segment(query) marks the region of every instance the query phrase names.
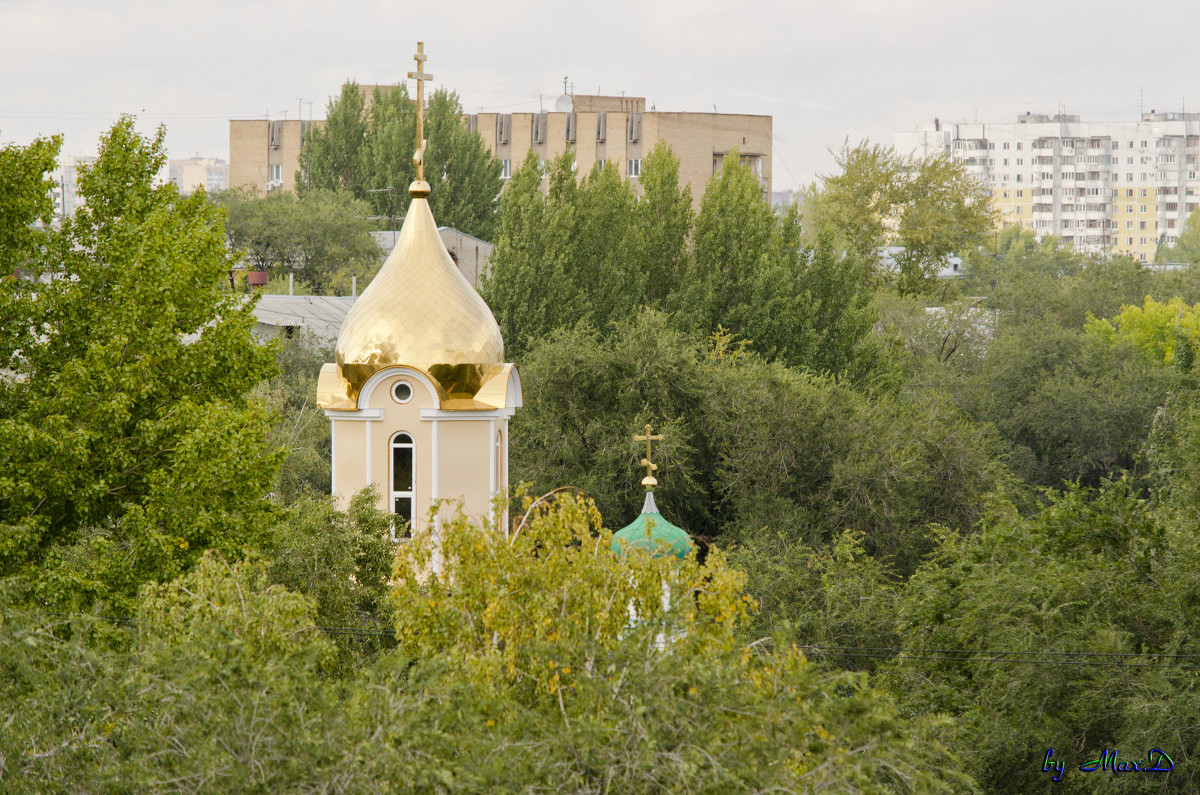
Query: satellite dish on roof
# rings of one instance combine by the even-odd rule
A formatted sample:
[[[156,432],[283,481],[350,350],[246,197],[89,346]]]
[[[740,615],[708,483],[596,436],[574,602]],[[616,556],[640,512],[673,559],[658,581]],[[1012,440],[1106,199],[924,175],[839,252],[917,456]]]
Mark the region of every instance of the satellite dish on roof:
[[[569,112],[573,110],[573,102],[570,96],[564,93],[557,98],[555,102],[555,111],[560,112]]]

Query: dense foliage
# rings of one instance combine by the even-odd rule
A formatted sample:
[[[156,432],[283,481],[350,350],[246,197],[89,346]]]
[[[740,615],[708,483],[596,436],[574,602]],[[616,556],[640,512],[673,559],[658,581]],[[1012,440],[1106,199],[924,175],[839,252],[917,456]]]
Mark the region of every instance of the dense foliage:
[[[227,213],[226,230],[230,246],[244,254],[246,266],[254,270],[272,271],[280,275],[292,270],[313,294],[350,294],[352,276],[363,277],[363,284],[381,265],[382,252],[372,236],[368,205],[347,193],[319,190],[308,191],[298,196],[291,193],[274,193],[264,198],[244,188],[215,194],[213,201]]]
[[[106,139],[101,160],[82,180],[89,208],[59,230],[38,228],[55,141],[0,150],[0,253],[21,272],[0,282],[6,372],[0,382],[0,788],[15,791],[477,791],[1196,792],[1200,737],[1198,589],[1200,497],[1200,400],[1195,369],[1200,270],[1155,271],[1126,258],[1094,259],[1012,228],[979,246],[977,197],[946,162],[906,163],[869,144],[842,153],[842,170],[808,192],[804,211],[770,212],[751,173],[729,156],[694,210],[668,149],[646,154],[640,183],[622,182],[612,168],[574,175],[569,154],[545,167],[530,158],[504,193],[487,295],[522,374],[525,403],[511,425],[511,469],[536,494],[569,484],[587,493],[545,503],[511,500],[511,522],[475,526],[442,505],[442,535],[395,545],[368,492],[340,512],[329,502],[328,423],[313,403],[320,352],[297,339],[267,350],[250,342],[248,305],[223,289],[228,260],[218,210],[151,183],[160,148],[121,122]],[[611,554],[611,536],[641,505],[638,432],[647,422],[660,432],[657,502],[670,520],[713,542],[703,561]],[[1082,772],[1105,751],[1144,765],[1155,747],[1172,757],[1171,773]],[[950,250],[966,254],[962,280],[933,283],[930,265]],[[878,244],[896,234],[912,246],[892,274],[879,272]],[[329,143],[371,124],[360,110],[331,117]]]
[[[263,499],[281,459],[263,447],[271,422],[260,404],[246,398],[247,391],[275,369],[273,351],[253,340],[251,303],[222,290],[231,264],[220,215],[202,195],[183,198],[173,186],[152,184],[165,159],[162,130],[151,140],[138,135],[127,117],[102,138],[98,162],[79,171],[79,191],[86,204],[58,230],[46,230],[35,245],[24,243],[26,277],[0,281],[3,352],[9,370],[0,382],[0,576],[22,575],[34,582],[36,602],[56,610],[101,599],[124,611],[145,580],[168,580],[191,567],[208,548],[236,556],[262,541],[273,512]],[[46,144],[37,142],[24,155],[10,146],[4,161],[28,161],[45,168]]]
[[[368,100],[356,83],[344,84],[340,97],[330,100],[324,125],[310,129],[302,148],[297,182],[302,195],[311,190],[342,191],[368,204],[378,217],[403,216],[409,200],[408,187],[417,176],[413,160],[416,137],[417,110],[404,84],[384,90],[376,86]],[[501,164],[488,151],[477,132],[469,131],[462,123],[463,110],[456,93],[438,89],[428,97],[425,119],[425,134],[428,144],[424,157],[425,178],[434,188],[429,198],[431,210],[439,223],[490,241],[494,229],[496,201],[501,189]]]

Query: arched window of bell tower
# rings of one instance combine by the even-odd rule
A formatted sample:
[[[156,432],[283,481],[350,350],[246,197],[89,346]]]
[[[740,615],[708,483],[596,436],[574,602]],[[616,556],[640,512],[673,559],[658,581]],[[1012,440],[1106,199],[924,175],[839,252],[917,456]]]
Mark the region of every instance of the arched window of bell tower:
[[[395,537],[410,538],[413,519],[413,510],[415,498],[415,444],[411,435],[403,431],[393,435],[391,442],[391,467],[389,505],[398,525],[402,522],[403,526],[397,526],[393,532]]]

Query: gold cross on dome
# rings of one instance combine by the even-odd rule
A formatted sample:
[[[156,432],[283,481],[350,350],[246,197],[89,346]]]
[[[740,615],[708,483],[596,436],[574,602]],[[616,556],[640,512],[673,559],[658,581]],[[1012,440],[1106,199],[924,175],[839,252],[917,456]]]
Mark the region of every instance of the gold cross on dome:
[[[417,80],[416,96],[417,118],[417,148],[412,159],[417,170],[416,180],[420,182],[424,181],[423,165],[424,155],[427,143],[424,137],[424,82],[433,79],[433,75],[424,72],[424,63],[427,59],[423,46],[423,42],[418,42],[417,51],[413,56],[417,64],[417,72],[408,72],[408,78]]]
[[[644,427],[645,435],[635,435],[633,438],[635,442],[640,442],[644,441],[646,444],[646,456],[640,460],[640,465],[645,466],[647,471],[646,476],[642,481],[643,486],[652,486],[657,485],[657,481],[653,476],[653,471],[659,467],[651,461],[651,441],[662,441],[665,437],[661,434],[652,434],[652,426],[648,424]]]

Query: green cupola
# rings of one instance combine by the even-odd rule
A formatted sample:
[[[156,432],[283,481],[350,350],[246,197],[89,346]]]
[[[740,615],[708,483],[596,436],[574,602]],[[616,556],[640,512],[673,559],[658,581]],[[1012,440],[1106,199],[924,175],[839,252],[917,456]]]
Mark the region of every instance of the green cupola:
[[[692,547],[692,542],[687,532],[666,520],[659,512],[654,499],[653,487],[658,484],[652,473],[658,466],[651,461],[650,441],[662,440],[662,435],[653,435],[651,425],[645,425],[645,435],[634,435],[634,441],[646,441],[646,457],[639,462],[647,468],[647,474],[642,483],[646,490],[642,511],[631,523],[613,535],[612,548],[618,555],[624,555],[627,548],[634,547],[643,549],[654,555],[672,555],[681,559],[686,558]]]

